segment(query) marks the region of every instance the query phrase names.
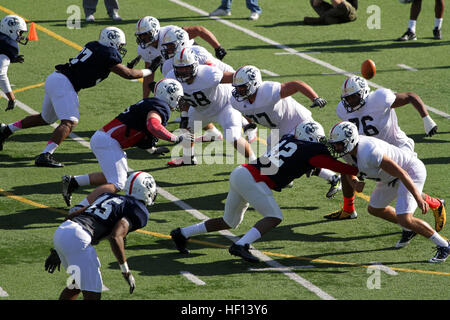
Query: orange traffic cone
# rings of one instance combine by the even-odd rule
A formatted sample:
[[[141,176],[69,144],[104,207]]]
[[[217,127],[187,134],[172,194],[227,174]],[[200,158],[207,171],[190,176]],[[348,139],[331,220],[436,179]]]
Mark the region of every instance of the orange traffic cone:
[[[29,41],[37,41],[39,40],[37,34],[35,26],[35,23],[33,22],[31,22],[30,27],[28,38]]]

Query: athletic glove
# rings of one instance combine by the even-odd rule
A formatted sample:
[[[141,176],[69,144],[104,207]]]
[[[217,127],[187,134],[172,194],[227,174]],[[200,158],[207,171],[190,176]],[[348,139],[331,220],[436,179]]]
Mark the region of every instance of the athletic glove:
[[[182,143],[185,144],[189,144],[190,147],[191,142],[194,141],[194,137],[192,133],[188,131],[181,134],[182,135],[177,136],[177,139],[174,144],[175,145]]]
[[[14,109],[15,105],[15,100],[9,100],[8,103],[8,105],[6,109],[5,110],[5,111],[12,110]]]
[[[219,58],[217,59],[222,60],[225,56],[227,53],[227,51],[223,48],[220,46],[216,48],[215,49],[215,54],[216,58]]]
[[[136,287],[135,279],[134,278],[130,271],[126,273],[122,273],[122,274],[124,278],[127,282],[130,288],[130,293],[131,295]]]
[[[22,55],[18,55],[16,58],[12,59],[11,58],[11,63],[23,63],[24,61],[24,56]]]
[[[49,273],[53,273],[58,267],[58,271],[60,271],[60,267],[61,261],[55,249],[51,248],[53,249],[50,249],[50,254],[46,260],[45,263],[45,271],[48,271]]]
[[[325,99],[318,97],[313,100],[313,104],[310,107],[310,108],[314,108],[318,106],[321,108],[323,108],[327,103],[327,101]]]

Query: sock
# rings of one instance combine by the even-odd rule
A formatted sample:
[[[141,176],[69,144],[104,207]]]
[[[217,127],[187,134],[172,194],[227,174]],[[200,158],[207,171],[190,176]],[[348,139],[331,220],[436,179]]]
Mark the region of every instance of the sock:
[[[57,144],[52,141],[48,141],[48,143],[43,152],[41,153],[49,153],[53,154],[56,149],[57,149],[58,145],[59,144]]]
[[[355,200],[355,196],[354,195],[350,198],[348,198],[344,196],[344,201],[343,210],[351,213],[355,211],[354,200]]]
[[[11,131],[12,133],[14,132],[22,129],[22,124],[20,119],[19,121],[18,121],[14,123],[9,124],[8,127]]]
[[[205,222],[201,222],[199,223],[182,228],[181,229],[181,233],[187,238],[197,234],[205,233],[207,232],[205,224]]]
[[[74,176],[74,178],[79,186],[83,186],[90,185],[89,175],[88,174],[84,174],[86,175]]]
[[[250,244],[261,238],[261,235],[259,231],[254,227],[252,227],[243,237],[236,242],[237,245],[241,245]]]
[[[447,247],[449,246],[448,241],[441,237],[436,231],[429,239],[434,242],[437,246],[442,247]]]
[[[441,29],[443,21],[443,18],[435,18],[435,22],[434,27],[438,29]]]
[[[438,200],[440,199],[434,198],[432,197],[427,194],[423,193],[423,194],[425,197],[425,199],[424,199],[429,205],[431,209],[433,209],[438,208],[441,204],[442,203]]]
[[[414,33],[416,32],[416,20],[409,20],[408,28]]]
[[[330,181],[333,176],[335,176],[335,173],[333,171],[326,169],[324,169],[322,168],[319,173],[318,176],[326,180]]]
[[[212,135],[216,137],[218,137],[222,135],[220,131],[214,126],[213,128],[208,130],[209,134]]]

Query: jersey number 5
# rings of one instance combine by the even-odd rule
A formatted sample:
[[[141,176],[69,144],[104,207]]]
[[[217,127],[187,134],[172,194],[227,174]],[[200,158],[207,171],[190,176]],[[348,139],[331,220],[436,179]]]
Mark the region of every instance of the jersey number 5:
[[[104,195],[96,200],[91,206],[89,209],[93,214],[104,220],[107,220],[112,211],[113,205],[114,204],[119,204],[123,202],[123,200],[119,198],[111,198],[105,201],[105,199],[109,197],[108,195]]]

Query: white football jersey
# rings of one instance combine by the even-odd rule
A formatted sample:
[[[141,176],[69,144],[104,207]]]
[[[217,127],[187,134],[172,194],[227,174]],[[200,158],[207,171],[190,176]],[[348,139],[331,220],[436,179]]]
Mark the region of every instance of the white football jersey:
[[[197,74],[192,84],[188,84],[185,82],[181,82],[184,92],[184,99],[188,102],[190,106],[195,107],[197,111],[205,115],[211,116],[220,112],[225,106],[229,104],[229,99],[231,95],[232,87],[229,85],[219,84],[223,77],[223,72],[216,67],[205,65],[199,65]],[[176,79],[173,68],[172,70],[168,72],[167,77],[168,78]]]
[[[336,110],[338,117],[345,121],[349,121],[353,123],[357,126],[360,135],[372,136],[385,141],[400,148],[406,147],[412,151],[414,150],[414,142],[399,127],[395,110],[391,107],[396,98],[395,94],[389,89],[379,89],[369,94],[366,100],[365,105],[356,111],[349,113],[345,108],[341,100],[339,103]]]
[[[207,65],[214,66],[218,68],[223,72],[235,72],[234,68],[227,64],[212,56],[210,52],[202,46],[195,45],[191,47],[193,52],[195,53],[198,59],[200,65]],[[173,69],[173,57],[164,62],[162,69],[162,73],[165,78],[169,71]]]
[[[271,129],[276,128],[280,130],[280,137],[290,132],[301,122],[312,119],[312,113],[290,96],[282,99],[280,95],[281,87],[280,82],[264,81],[257,91],[255,100],[252,104],[246,99],[243,101],[238,101],[232,96],[230,100],[233,107],[239,111],[245,116],[251,119],[255,122]]]
[[[145,62],[150,63],[156,58],[160,56],[162,57],[163,61],[165,60],[161,53],[162,45],[161,47],[162,40],[166,32],[173,29],[178,28],[178,27],[171,25],[167,26],[165,26],[160,28],[160,30],[157,47],[156,48],[151,45],[145,48],[142,48],[142,47],[138,45],[137,50],[137,54],[140,55]],[[194,41],[194,40],[191,39],[189,45],[193,45]]]
[[[387,183],[392,181],[396,178],[379,168],[384,155],[386,155],[404,169],[408,169],[412,162],[417,159],[413,153],[399,148],[382,140],[375,138],[361,135],[359,140],[356,159],[351,155],[347,154],[343,158],[346,162],[354,166],[357,166],[360,173],[363,177]]]

